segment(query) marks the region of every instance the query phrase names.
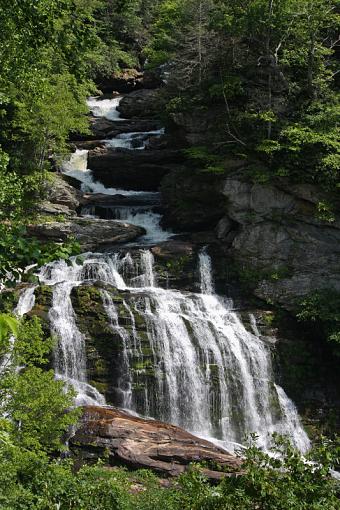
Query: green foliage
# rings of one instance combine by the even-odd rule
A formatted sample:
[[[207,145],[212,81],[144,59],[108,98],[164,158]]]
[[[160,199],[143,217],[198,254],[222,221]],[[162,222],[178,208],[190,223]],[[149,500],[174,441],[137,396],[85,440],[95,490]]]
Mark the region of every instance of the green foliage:
[[[249,158],[259,161],[267,170],[268,179],[278,176],[287,177],[294,181],[318,183],[327,189],[338,188],[340,163],[339,111],[339,95],[336,88],[338,76],[335,50],[338,45],[339,10],[337,0],[283,0],[279,2],[264,0],[252,0],[248,2],[220,0],[198,1],[163,0],[153,26],[153,38],[147,49],[151,67],[168,62],[170,74],[168,81],[168,113],[214,107],[216,114],[216,130],[213,142],[228,155],[244,154]]]
[[[280,458],[266,455],[252,442],[244,453],[244,475],[237,477],[227,477],[215,486],[210,485],[202,474],[200,465],[193,466],[187,473],[172,481],[170,487],[164,488],[152,473],[145,471],[130,473],[123,469],[106,469],[103,465],[85,466],[75,473],[72,466],[70,461],[50,462],[45,456],[26,451],[21,452],[11,443],[4,433],[0,453],[0,468],[7,462],[7,469],[0,469],[0,504],[7,510],[21,509],[40,510],[54,508],[62,510],[156,510],[160,508],[167,510],[249,510],[260,508],[264,510],[335,510],[339,508],[339,501],[337,497],[337,484],[329,475],[329,470],[334,464],[338,455],[337,446],[332,449],[323,441],[313,455],[317,463],[306,462],[285,440],[277,438],[273,453],[280,454]]]
[[[12,316],[5,313],[1,313],[0,316],[0,353],[1,355],[2,345],[6,340],[8,338],[9,334],[16,336],[18,335],[18,320],[13,317]]]
[[[72,391],[66,390],[62,381],[55,381],[54,371],[45,371],[40,367],[49,362],[49,355],[54,344],[53,340],[45,338],[40,321],[37,317],[19,322],[15,319],[2,314],[0,347],[0,358],[4,359],[4,354],[9,353],[7,363],[3,363],[0,375],[0,403],[2,415],[10,418],[0,420],[0,429],[4,428],[10,435],[10,441],[24,449],[47,452],[63,449],[62,436],[74,422],[79,415],[79,411],[70,411],[74,395]],[[15,335],[15,341],[12,347],[8,339],[11,333]]]
[[[81,250],[78,242],[71,238],[67,242],[59,244],[51,242],[47,243],[41,243],[36,239],[27,237],[25,227],[19,224],[10,225],[0,224],[0,279],[7,285],[15,284],[15,281],[22,275],[26,266],[38,264],[36,265],[40,266],[58,259],[68,259],[70,256],[79,254]]]
[[[225,173],[225,169],[222,162],[221,157],[212,153],[207,147],[203,146],[195,146],[197,147],[192,147],[183,151],[188,158],[188,159],[193,161],[197,163],[202,167],[200,169],[202,173],[218,174],[216,175]]]
[[[322,290],[312,293],[300,301],[300,310],[297,315],[297,318],[301,321],[313,323],[317,324],[320,328],[327,340],[339,344],[340,342],[340,293],[333,289],[326,290]],[[340,352],[338,348],[336,352]]]

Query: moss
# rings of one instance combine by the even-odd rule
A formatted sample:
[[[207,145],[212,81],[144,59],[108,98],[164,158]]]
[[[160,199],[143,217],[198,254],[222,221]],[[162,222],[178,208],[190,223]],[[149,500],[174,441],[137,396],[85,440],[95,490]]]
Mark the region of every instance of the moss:
[[[109,388],[109,387],[108,383],[104,382],[100,382],[95,380],[91,380],[90,383],[93,387],[94,387],[102,394],[108,393],[107,392]]]

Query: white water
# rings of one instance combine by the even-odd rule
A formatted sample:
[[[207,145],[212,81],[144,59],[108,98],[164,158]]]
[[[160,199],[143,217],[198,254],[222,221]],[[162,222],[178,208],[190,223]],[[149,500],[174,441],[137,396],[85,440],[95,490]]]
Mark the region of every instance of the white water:
[[[114,138],[110,140],[105,140],[104,142],[108,147],[113,148],[124,148],[132,150],[141,150],[145,149],[148,145],[150,138],[154,137],[158,137],[164,134],[164,129],[145,132],[137,132],[123,133],[118,135]]]
[[[87,383],[86,372],[86,361],[85,340],[83,335],[79,330],[76,324],[76,320],[72,305],[71,296],[72,289],[83,281],[85,268],[79,265],[74,261],[69,267],[65,261],[59,261],[44,266],[39,274],[40,282],[53,287],[53,291],[52,306],[49,311],[49,317],[51,324],[51,331],[58,337],[58,343],[54,353],[54,367],[57,379],[61,379],[74,388],[77,394],[76,401],[77,405],[105,404],[105,399],[96,389]]]
[[[34,305],[35,301],[35,297],[34,293],[36,287],[34,286],[25,289],[20,296],[16,307],[14,313],[19,319],[31,311]],[[15,343],[15,337],[11,334],[9,341],[8,351],[3,357],[0,363],[0,377],[11,365],[11,361],[13,348]]]
[[[295,407],[281,388],[274,383],[270,350],[260,337],[246,330],[238,316],[232,309],[229,301],[224,301],[213,293],[210,259],[205,252],[200,255],[201,287],[205,294],[184,294],[178,291],[166,290],[158,287],[151,251],[141,250],[139,262],[128,255],[101,256],[89,255],[81,267],[73,260],[71,268],[61,262],[48,265],[46,282],[63,281],[103,281],[128,292],[124,305],[131,319],[130,327],[120,326],[118,313],[108,291],[102,291],[102,299],[112,328],[122,339],[123,359],[120,381],[124,407],[145,416],[149,416],[179,425],[198,435],[219,440],[230,449],[244,440],[245,435],[254,432],[258,434],[260,446],[268,449],[272,432],[285,433],[302,452],[309,447],[309,440],[302,428]],[[59,359],[56,364],[62,377],[84,379],[84,363],[82,341],[75,326],[74,315],[69,301],[70,283],[59,283],[51,314],[53,328],[67,345],[58,350]],[[146,339],[140,338],[135,326],[134,316],[142,317],[147,329],[148,355],[143,355],[142,342]],[[70,361],[65,362],[63,349],[69,349],[71,337],[73,346],[77,346],[75,354],[71,348]],[[63,326],[59,324],[58,306],[63,306]],[[146,376],[152,368],[152,376]]]
[[[110,213],[109,218],[139,226],[141,226],[146,229],[146,234],[139,239],[139,244],[152,244],[166,241],[173,236],[173,232],[169,230],[164,230],[161,226],[161,222],[162,218],[161,214],[152,211],[151,207],[143,206],[112,206],[107,208],[108,212]],[[88,217],[96,218],[96,210],[95,206],[91,206],[83,208],[83,214]]]
[[[110,99],[103,99],[92,97],[88,99],[87,104],[93,116],[98,117],[103,117],[109,120],[118,121],[125,120],[120,117],[120,113],[117,109],[121,100],[122,100],[122,96],[120,96]]]

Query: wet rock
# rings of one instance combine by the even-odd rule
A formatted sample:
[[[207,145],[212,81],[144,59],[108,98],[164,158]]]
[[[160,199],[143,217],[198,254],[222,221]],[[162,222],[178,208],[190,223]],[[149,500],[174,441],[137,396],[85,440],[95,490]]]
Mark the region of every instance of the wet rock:
[[[145,234],[145,230],[143,228],[126,223],[110,220],[103,220],[83,218],[76,218],[76,219],[59,222],[42,223],[35,225],[29,225],[27,228],[27,235],[36,237],[42,241],[65,242],[71,237],[80,243],[82,250],[91,250],[106,246],[132,241]]]
[[[183,159],[182,153],[175,151],[139,151],[100,149],[89,152],[89,167],[92,171],[95,179],[98,180],[108,187],[119,187],[124,189],[146,191],[157,191],[164,176],[177,168]]]
[[[119,105],[118,110],[121,114],[122,117],[131,118],[137,117],[138,118],[149,118],[155,116],[159,111],[158,96],[159,98],[159,91],[147,89],[142,89],[144,90],[139,90],[125,96],[121,101]]]
[[[135,417],[115,408],[85,407],[81,423],[70,442],[72,450],[81,458],[85,460],[102,456],[107,451],[110,465],[122,464],[134,469],[145,468],[170,476],[177,476],[186,471],[191,462],[204,462],[209,466],[221,465],[221,471],[217,471],[214,467],[202,470],[211,480],[218,480],[226,476],[234,476],[241,472],[241,461],[235,456],[219,448],[210,442],[200,439],[178,427],[154,420],[147,420]]]
[[[93,140],[77,141],[73,143],[76,149],[87,150],[92,150],[98,147],[104,148],[106,146],[105,145],[104,141],[99,139],[100,140]]]
[[[98,146],[100,146],[103,140],[110,139],[122,133],[139,132],[145,132],[157,130],[161,128],[161,123],[156,119],[132,119],[134,120],[127,119],[115,121],[100,117],[90,117],[90,133],[86,134],[78,134],[74,133],[71,137],[71,139],[76,146],[80,148],[92,148]]]
[[[148,196],[132,195],[122,195],[118,194],[114,195],[110,195],[98,193],[93,193],[91,194],[84,194],[82,198],[82,205],[115,206],[144,206],[148,205],[152,206],[161,204],[158,196],[152,193]]]

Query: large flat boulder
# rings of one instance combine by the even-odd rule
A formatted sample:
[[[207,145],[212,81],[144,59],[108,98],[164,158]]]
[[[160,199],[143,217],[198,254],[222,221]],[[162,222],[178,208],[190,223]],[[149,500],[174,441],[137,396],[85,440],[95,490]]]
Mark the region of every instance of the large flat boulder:
[[[114,73],[110,76],[100,77],[96,80],[99,89],[106,93],[111,93],[114,91],[125,94],[143,88],[148,88],[152,89],[162,86],[162,81],[156,73],[149,71],[139,71],[141,70],[127,68]]]
[[[35,237],[45,242],[51,241],[56,242],[63,242],[73,238],[80,243],[82,250],[94,250],[106,246],[133,241],[147,232],[141,227],[118,221],[83,218],[75,218],[62,222],[49,222],[31,225],[27,226],[27,235]]]
[[[241,460],[235,456],[207,441],[199,438],[178,427],[155,420],[148,420],[133,416],[115,408],[85,407],[81,422],[75,434],[70,441],[71,448],[81,457],[85,459],[99,457],[108,453],[110,465],[123,464],[131,468],[146,468],[170,476],[176,476],[186,471],[191,462],[204,462],[208,467],[204,471],[209,478],[216,480],[228,474],[234,475],[241,472]],[[214,466],[221,465],[221,472],[212,467],[209,470],[209,465]]]

